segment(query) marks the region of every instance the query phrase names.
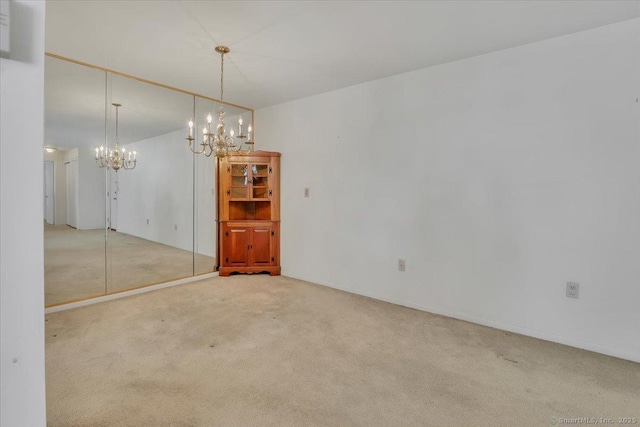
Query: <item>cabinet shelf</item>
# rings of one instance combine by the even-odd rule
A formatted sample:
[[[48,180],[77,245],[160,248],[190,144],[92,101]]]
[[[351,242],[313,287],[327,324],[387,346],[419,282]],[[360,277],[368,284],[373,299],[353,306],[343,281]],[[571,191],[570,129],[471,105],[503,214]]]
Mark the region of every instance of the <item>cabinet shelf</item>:
[[[241,201],[231,200],[229,203],[229,221],[238,220],[271,220],[271,216],[270,213],[271,209],[269,201]]]

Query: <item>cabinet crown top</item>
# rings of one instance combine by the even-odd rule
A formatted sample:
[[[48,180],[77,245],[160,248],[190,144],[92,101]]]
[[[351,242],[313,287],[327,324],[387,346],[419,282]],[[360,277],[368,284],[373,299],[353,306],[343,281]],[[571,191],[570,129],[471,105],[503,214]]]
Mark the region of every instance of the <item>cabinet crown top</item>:
[[[258,150],[258,151],[247,152],[229,155],[224,158],[235,159],[233,158],[252,157],[278,157],[282,156],[280,152]]]

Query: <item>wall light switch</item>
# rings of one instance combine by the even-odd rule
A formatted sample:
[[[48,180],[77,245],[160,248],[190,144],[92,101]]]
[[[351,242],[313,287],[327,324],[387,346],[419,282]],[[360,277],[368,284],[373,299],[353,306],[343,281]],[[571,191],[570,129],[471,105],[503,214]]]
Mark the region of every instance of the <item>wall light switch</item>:
[[[579,297],[579,283],[571,282],[567,282],[566,285],[566,296],[570,298],[573,298],[578,299]]]
[[[401,259],[399,259],[398,262],[398,271],[404,272],[405,270],[406,265],[405,260]]]
[[[304,191],[304,197],[309,198],[310,196],[310,188],[305,188]]]

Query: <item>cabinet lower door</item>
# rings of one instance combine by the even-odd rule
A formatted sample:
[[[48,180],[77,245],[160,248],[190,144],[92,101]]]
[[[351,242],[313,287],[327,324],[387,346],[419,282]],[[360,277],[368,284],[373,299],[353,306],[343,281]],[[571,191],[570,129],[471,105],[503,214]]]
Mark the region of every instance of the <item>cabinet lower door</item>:
[[[254,227],[252,231],[252,241],[249,261],[251,265],[261,266],[262,265],[272,265],[271,256],[272,258],[271,235],[272,227]]]
[[[245,266],[249,265],[249,249],[251,237],[250,234],[251,229],[248,227],[227,227],[223,238],[224,250],[223,249],[224,255],[223,265],[230,266]]]

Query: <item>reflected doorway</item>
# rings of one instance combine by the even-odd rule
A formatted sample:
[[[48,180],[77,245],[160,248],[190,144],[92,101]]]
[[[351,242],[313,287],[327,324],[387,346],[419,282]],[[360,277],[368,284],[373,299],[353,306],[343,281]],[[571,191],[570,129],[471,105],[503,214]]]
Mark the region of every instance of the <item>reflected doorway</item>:
[[[54,175],[54,161],[45,161],[44,164],[44,219],[47,224],[54,225],[55,223],[55,203],[54,182],[55,184]]]
[[[78,229],[78,203],[77,180],[78,171],[77,166],[77,161],[75,159],[65,163],[65,172],[67,211],[67,219],[66,224],[74,228]]]
[[[118,173],[112,170],[109,170],[110,182],[109,191],[107,192],[109,199],[109,217],[108,219],[111,231],[116,231],[118,227],[117,228],[118,212],[118,194],[119,190]]]

